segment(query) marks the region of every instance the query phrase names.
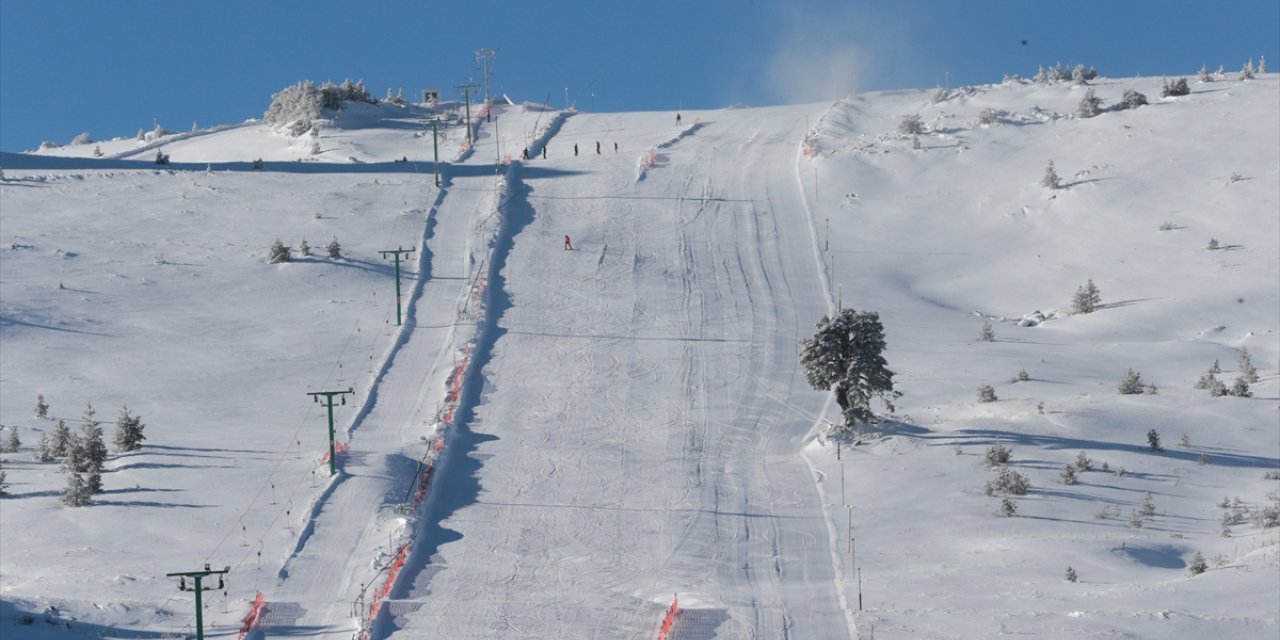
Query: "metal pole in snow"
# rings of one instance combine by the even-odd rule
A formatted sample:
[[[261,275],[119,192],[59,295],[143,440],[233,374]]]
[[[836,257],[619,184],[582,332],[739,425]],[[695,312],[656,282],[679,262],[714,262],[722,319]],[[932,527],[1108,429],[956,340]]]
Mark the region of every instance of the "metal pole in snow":
[[[400,269],[401,254],[405,254],[412,253],[416,250],[416,246],[406,251],[401,247],[396,250],[388,250],[380,251],[384,260],[389,254],[393,255],[395,263],[396,289],[396,295],[397,327],[402,325]]]
[[[315,402],[320,402],[320,396],[326,397],[324,403],[328,411],[329,457],[329,463],[331,476],[336,475],[336,454],[334,422],[333,416],[334,398],[336,396],[340,399],[341,404],[345,404],[345,394],[353,394],[353,388],[349,387],[349,389],[344,391],[334,391],[308,392]]]

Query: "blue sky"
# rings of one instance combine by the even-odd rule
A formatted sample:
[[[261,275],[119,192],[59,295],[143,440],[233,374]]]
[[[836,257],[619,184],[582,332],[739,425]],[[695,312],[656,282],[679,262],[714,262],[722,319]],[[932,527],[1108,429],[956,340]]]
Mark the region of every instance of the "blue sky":
[[[440,87],[453,99],[453,85],[482,77],[473,52],[480,47],[499,48],[490,85],[514,99],[564,103],[565,90],[581,110],[628,111],[716,108],[735,103],[756,105],[829,100],[850,92],[999,82],[1005,72],[1031,76],[1039,65],[1085,63],[1107,76],[1192,74],[1202,65],[1238,70],[1247,59],[1265,55],[1272,71],[1280,69],[1280,1],[1134,0],[1047,2],[1004,0],[715,0],[581,1],[493,0],[469,2],[314,0],[217,0],[0,0],[0,150],[32,149],[45,139],[64,143],[84,130],[97,139],[132,134],[157,122],[171,130],[230,123],[262,115],[273,93],[296,81],[360,79],[380,98],[390,86],[416,96],[421,87]]]

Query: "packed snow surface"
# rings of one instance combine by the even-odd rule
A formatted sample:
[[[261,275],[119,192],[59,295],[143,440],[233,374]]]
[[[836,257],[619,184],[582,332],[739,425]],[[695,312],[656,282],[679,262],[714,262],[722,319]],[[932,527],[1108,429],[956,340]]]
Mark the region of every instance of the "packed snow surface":
[[[503,105],[478,118],[468,145],[460,106],[351,105],[322,123],[318,136],[286,137],[257,122],[0,156],[0,423],[20,434],[20,450],[4,454],[5,494],[0,501],[0,636],[22,638],[194,636],[194,594],[164,574],[230,567],[220,588],[203,593],[206,634],[237,636],[258,593],[265,603],[249,635],[329,638],[652,638],[678,596],[673,638],[984,638],[1004,634],[1091,638],[1273,638],[1280,633],[1280,528],[1266,526],[1280,494],[1280,77],[1193,84],[1190,96],[1160,99],[1160,79],[1095,79],[1091,88],[1110,106],[1130,87],[1149,95],[1152,104],[1081,119],[1074,113],[1086,87],[1024,83],[850,96],[832,104],[610,115]],[[838,307],[879,312],[900,397],[894,413],[849,441],[828,437],[839,408],[804,380],[797,344]],[[125,405],[147,425],[142,451],[112,454],[92,506],[63,507],[60,464],[34,460],[36,442],[62,419],[77,433],[89,402],[108,433]],[[1032,487],[1003,518],[984,454],[999,443]],[[1217,360],[1229,388],[1246,349],[1260,375],[1247,397],[1213,397],[1193,385]],[[329,476],[327,410],[308,393],[350,391],[333,396],[338,475]],[[1091,279],[1102,293],[1098,311],[1073,314],[1071,296]],[[1120,395],[1116,386],[1131,368],[1155,393]],[[276,238],[293,248],[293,261],[271,265],[264,257]],[[1068,485],[1061,476],[1082,454],[1093,463]],[[426,119],[444,113],[450,120],[436,146]],[[922,133],[898,131],[909,114],[919,114]],[[50,405],[48,418],[31,417],[38,394]],[[1062,188],[1040,184],[1051,160]],[[400,318],[393,250],[400,250]],[[999,400],[976,401],[984,383]],[[1197,552],[1209,570],[1190,575]]]

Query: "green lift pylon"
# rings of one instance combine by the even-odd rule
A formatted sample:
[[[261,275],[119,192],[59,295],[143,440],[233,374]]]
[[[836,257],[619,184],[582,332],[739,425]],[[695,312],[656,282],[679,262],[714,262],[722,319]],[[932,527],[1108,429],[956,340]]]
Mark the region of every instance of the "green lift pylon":
[[[204,570],[198,571],[167,573],[166,577],[181,577],[180,590],[184,591],[191,590],[195,592],[196,621],[197,640],[204,640],[202,610],[202,591],[215,589],[207,588],[202,585],[202,579],[207,576],[214,575],[219,575],[219,582],[216,589],[224,589],[224,582],[222,576],[230,571],[229,565],[221,570],[211,570],[209,564],[205,563]],[[195,584],[193,589],[187,589],[185,577],[193,577]]]
[[[469,97],[470,91],[480,86],[473,82],[464,84],[456,85],[455,88],[464,94],[466,118],[467,136],[467,142],[469,145],[474,143],[474,137],[472,129],[472,123],[470,117],[470,106]]]
[[[345,395],[354,393],[353,387],[349,387],[349,389],[344,391],[332,391],[308,392],[315,402],[321,402],[321,397],[325,397],[323,404],[327,407],[328,413],[329,457],[329,463],[331,476],[336,475],[336,458],[335,435],[333,414],[334,400],[335,396],[339,398],[341,404],[345,405]]]
[[[391,255],[394,257],[395,264],[396,286],[396,296],[397,326],[402,326],[400,270],[401,254],[408,254],[416,251],[416,245],[407,251],[401,247],[395,250],[384,250],[380,252],[384,259]]]

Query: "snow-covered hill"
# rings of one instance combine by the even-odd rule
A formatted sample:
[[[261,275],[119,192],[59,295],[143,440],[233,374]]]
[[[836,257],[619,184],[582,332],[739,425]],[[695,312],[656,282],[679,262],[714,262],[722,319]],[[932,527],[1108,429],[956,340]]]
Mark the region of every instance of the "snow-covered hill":
[[[1023,84],[855,95],[832,104],[675,113],[582,114],[499,106],[469,147],[455,125],[440,143],[443,186],[434,186],[429,108],[353,105],[311,137],[285,138],[259,122],[0,156],[0,424],[18,427],[22,449],[4,455],[7,490],[0,504],[0,629],[5,637],[148,637],[193,631],[193,598],[164,573],[231,566],[225,589],[204,594],[206,630],[237,634],[257,592],[268,604],[252,634],[351,638],[379,602],[370,637],[653,638],[674,593],[681,603],[672,637],[979,638],[1011,633],[1096,638],[1274,637],[1280,629],[1280,529],[1257,526],[1280,493],[1280,77],[1270,76],[1194,84],[1190,96],[1160,98],[1160,79],[1098,79],[1089,86]],[[822,433],[838,412],[799,372],[796,343],[837,306],[880,312],[901,397],[895,418],[840,452]],[[143,451],[112,456],[92,507],[62,507],[58,463],[33,461],[34,444],[62,418],[75,429],[88,402],[107,427],[125,404],[148,425]],[[1013,450],[1010,466],[1031,480],[1014,517],[1000,517],[983,456],[996,442]],[[1249,397],[1212,397],[1192,386],[1217,359],[1228,387],[1245,348],[1260,373]],[[340,474],[328,477],[326,412],[307,392],[355,390],[336,410]],[[1081,119],[1073,114],[1088,88],[1112,106],[1132,87],[1152,104]],[[402,266],[405,327],[396,327],[394,264],[380,251],[414,248]],[[263,259],[275,238],[295,247],[305,238],[315,255],[276,265]],[[1091,279],[1103,296],[1098,312],[1072,314],[1072,295]],[[1120,396],[1115,387],[1130,368],[1158,393]],[[414,509],[413,491],[440,446],[426,500]],[[1083,452],[1094,464],[1070,485],[1059,474]],[[50,404],[50,419],[31,418],[38,393]],[[924,129],[913,137],[898,129],[914,113]],[[1051,160],[1063,188],[1040,185]],[[1196,552],[1208,560],[1208,572],[1188,575]],[[980,384],[992,385],[997,402],[976,402]],[[336,237],[344,255],[330,259],[323,247]],[[1158,431],[1166,450],[1149,449],[1148,431]],[[1139,514],[1149,492],[1155,514]]]

